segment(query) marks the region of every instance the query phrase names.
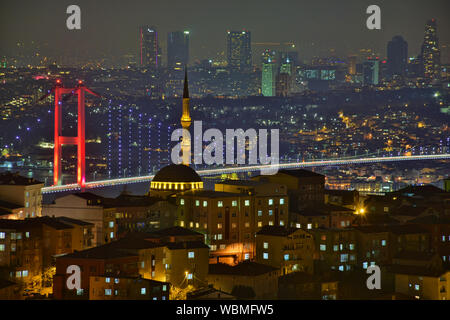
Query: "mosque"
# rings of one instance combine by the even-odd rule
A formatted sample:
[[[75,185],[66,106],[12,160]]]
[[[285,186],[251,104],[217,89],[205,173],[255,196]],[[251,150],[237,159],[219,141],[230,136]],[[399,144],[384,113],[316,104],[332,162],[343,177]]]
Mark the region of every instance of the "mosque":
[[[166,166],[159,170],[151,182],[150,189],[150,196],[155,196],[165,198],[179,192],[194,190],[203,190],[203,182],[199,175],[189,165],[190,161],[189,156],[190,155],[191,143],[189,137],[183,135],[181,148],[182,152],[182,164],[173,164]],[[188,88],[187,69],[185,73],[183,96],[182,103],[182,109],[181,124],[184,129],[188,130],[191,124],[189,91]]]

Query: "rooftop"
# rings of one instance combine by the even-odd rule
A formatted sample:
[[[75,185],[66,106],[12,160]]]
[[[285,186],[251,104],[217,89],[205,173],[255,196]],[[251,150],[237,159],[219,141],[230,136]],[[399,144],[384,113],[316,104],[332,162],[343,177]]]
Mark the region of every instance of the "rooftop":
[[[19,185],[23,186],[39,184],[43,184],[42,182],[38,181],[33,178],[29,178],[19,175],[19,173],[6,172],[1,174],[0,175],[0,185]]]
[[[255,276],[260,275],[274,271],[278,270],[278,269],[270,266],[249,261],[245,261],[233,266],[221,263],[213,264],[209,264],[209,274],[235,275],[244,276]]]

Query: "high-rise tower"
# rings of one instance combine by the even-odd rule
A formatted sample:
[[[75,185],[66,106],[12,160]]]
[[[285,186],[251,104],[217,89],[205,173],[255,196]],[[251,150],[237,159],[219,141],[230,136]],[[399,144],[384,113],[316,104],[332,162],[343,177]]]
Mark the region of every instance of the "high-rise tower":
[[[423,71],[425,79],[429,81],[436,81],[440,80],[441,65],[440,64],[440,52],[437,34],[437,24],[434,18],[426,22],[425,30],[424,43],[423,41],[421,56],[422,54]]]
[[[160,54],[158,38],[158,33],[155,27],[151,26],[141,26],[139,29],[139,54],[140,58],[139,62],[139,66],[148,68],[157,69],[161,63],[159,58]]]
[[[245,30],[241,32],[239,31],[227,31],[227,51],[228,67],[232,70],[247,71],[251,69],[252,65],[251,38],[251,32]]]
[[[187,65],[189,60],[189,31],[176,31],[168,33],[167,46],[167,66],[170,71],[182,71],[183,66]]]
[[[388,75],[391,77],[397,75],[404,76],[406,72],[407,67],[408,51],[408,45],[406,41],[400,36],[394,36],[392,40],[388,42],[387,51]]]
[[[186,129],[182,132],[188,131],[191,124],[189,100],[188,80],[187,77],[187,68],[186,66],[185,73],[184,86],[182,104],[182,111],[181,124],[183,129]],[[190,162],[191,148],[190,136],[186,133],[187,134],[183,134],[181,147],[182,149],[182,164],[189,166]]]

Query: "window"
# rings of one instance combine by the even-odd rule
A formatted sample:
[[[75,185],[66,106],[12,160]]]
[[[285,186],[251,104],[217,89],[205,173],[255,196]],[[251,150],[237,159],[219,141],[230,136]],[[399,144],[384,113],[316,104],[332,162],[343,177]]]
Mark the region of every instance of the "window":
[[[218,229],[222,229],[222,224],[220,223],[218,223],[217,226]]]
[[[416,292],[417,291],[420,290],[420,285],[416,284],[415,287]]]
[[[193,258],[195,257],[195,253],[193,251],[189,251],[191,252],[188,252],[188,258],[192,259]]]
[[[269,205],[273,205],[273,199],[269,199],[268,202]]]
[[[141,288],[141,295],[145,295],[146,293],[146,288]]]
[[[113,239],[114,237],[114,232],[110,232],[110,238]]]
[[[141,263],[141,268],[144,268],[145,267],[145,263],[143,260]]]
[[[244,260],[248,260],[250,258],[249,253],[245,253],[244,256]]]
[[[110,283],[110,279],[108,276],[106,279],[105,277],[105,282],[108,283]]]
[[[114,280],[115,284],[118,284],[119,282],[119,278],[115,278]]]
[[[188,273],[187,275],[187,279],[189,280],[193,279],[193,274],[192,273]]]
[[[28,270],[23,270],[22,273],[22,277],[28,277]]]
[[[355,247],[354,244],[350,243],[352,244],[349,244],[349,248],[350,250],[354,250]]]
[[[442,237],[442,242],[445,242],[445,238],[446,238],[444,234]]]
[[[114,228],[114,221],[110,221],[109,224],[109,228]]]
[[[269,226],[273,226],[273,221],[269,221]]]
[[[223,201],[218,201],[217,204],[218,207],[223,207]]]
[[[322,241],[326,241],[326,235],[321,235],[321,239]]]
[[[340,266],[339,267],[339,271],[344,271],[344,266],[342,265]]]
[[[208,202],[207,201],[203,201],[203,207],[207,207]]]
[[[245,206],[250,206],[250,200],[245,200],[244,202]]]
[[[118,289],[114,290],[114,295],[116,295],[117,297],[118,293],[118,290],[116,290]]]
[[[341,227],[345,227],[345,221],[341,221]]]
[[[284,256],[284,260],[287,261],[289,260],[289,254],[285,254]]]
[[[185,203],[184,199],[182,197],[180,200],[180,205],[184,205]]]
[[[75,293],[79,296],[83,295],[84,291],[84,289],[77,289],[77,293]]]
[[[284,202],[284,198],[280,198],[280,202],[279,200],[280,205],[282,205],[286,202]]]
[[[269,210],[268,213],[269,211],[269,216],[272,216],[273,214],[273,210]]]
[[[105,289],[105,296],[111,296],[112,294],[112,290],[110,289]]]
[[[268,245],[269,246],[268,242],[264,242],[263,244],[263,248],[266,249],[268,249]]]
[[[258,225],[257,223],[258,227],[262,227],[262,221],[258,221]]]
[[[280,226],[284,226],[284,221],[282,220],[280,220]]]
[[[222,250],[226,249],[226,245],[225,244],[221,244],[220,247],[221,251]]]
[[[326,245],[324,244],[320,244],[320,251],[326,251]]]
[[[232,206],[235,207],[237,206],[237,201],[235,200],[232,201]]]
[[[368,263],[367,262],[363,262],[363,269],[367,269],[368,267]]]
[[[5,244],[0,244],[0,252],[6,251],[5,250]]]
[[[300,229],[301,228],[301,224],[297,223],[296,226],[296,228]]]
[[[195,200],[195,204],[196,206],[200,206],[200,201],[199,200]]]
[[[340,261],[341,259],[341,263],[348,262],[348,254],[341,254]]]
[[[264,252],[266,253],[263,253],[263,259],[267,260],[269,256],[268,253]]]
[[[250,226],[250,223],[249,222],[245,222],[244,226],[247,228],[251,227]]]
[[[222,234],[218,234],[217,237],[218,240],[222,240]]]
[[[262,216],[262,210],[258,210],[258,213],[257,211],[258,216]]]
[[[29,238],[30,237],[30,233],[28,232],[25,233],[26,238]]]
[[[381,244],[382,246],[386,246],[386,240],[381,240]]]
[[[167,285],[163,285],[162,287],[162,291],[167,291]]]
[[[4,232],[0,232],[0,239],[5,239],[6,237],[6,233]]]
[[[307,229],[312,229],[312,224],[310,223],[307,224]]]

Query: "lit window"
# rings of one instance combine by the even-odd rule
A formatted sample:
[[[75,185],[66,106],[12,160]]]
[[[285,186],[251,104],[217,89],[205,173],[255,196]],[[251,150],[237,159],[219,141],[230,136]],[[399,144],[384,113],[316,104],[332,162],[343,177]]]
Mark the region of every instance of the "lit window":
[[[153,297],[153,300],[157,300],[157,297]]]
[[[113,239],[114,237],[114,232],[110,232],[110,238]]]
[[[30,237],[30,233],[28,232],[25,233],[26,238],[29,238]]]
[[[105,295],[107,296],[111,296],[112,294],[112,290],[110,289],[105,289]]]
[[[258,221],[258,227],[262,227],[262,221]]]
[[[220,247],[221,251],[222,250],[226,249],[226,245],[225,244],[221,244]]]
[[[114,221],[110,221],[109,224],[109,228],[114,228]]]
[[[184,205],[185,202],[183,198],[181,198],[180,201],[180,205]]]
[[[21,271],[17,271],[16,274],[16,278],[20,278],[21,276]]]
[[[200,201],[198,200],[196,200],[195,203],[196,206],[200,206]]]
[[[6,237],[6,233],[4,232],[0,232],[0,239],[5,239]]]
[[[250,223],[249,222],[245,222],[245,227],[248,228],[250,227]]]
[[[280,205],[282,205],[286,202],[284,202],[284,198],[280,198]]]
[[[203,207],[207,207],[208,202],[207,201],[203,201]]]
[[[192,221],[191,221],[189,225],[191,229],[192,228],[193,228],[194,225]]]
[[[324,244],[320,244],[320,251],[326,251],[326,245]]]
[[[119,279],[117,278],[115,278],[114,281],[117,285],[119,283]]]
[[[280,220],[280,226],[284,226],[284,221],[282,220]]]
[[[245,253],[244,256],[244,260],[248,260],[250,258],[249,253]]]
[[[297,223],[296,226],[296,228],[300,229],[301,228],[301,224]]]
[[[386,240],[382,240],[381,242],[382,246],[386,246]]]
[[[266,249],[268,248],[268,243],[266,242],[263,243],[263,248]]]
[[[84,291],[84,289],[77,289],[77,295],[79,296],[83,295]]]
[[[258,213],[257,211],[258,216],[262,216],[262,210],[258,210]]]
[[[237,201],[235,200],[232,201],[232,206],[235,207],[237,206]]]
[[[273,205],[273,199],[269,199],[268,202],[269,205]]]
[[[308,224],[307,225],[307,229],[312,229],[312,224],[310,223]]]
[[[199,228],[199,223],[197,221],[195,224],[196,229],[197,228]]]
[[[0,250],[1,252],[5,251],[5,244],[0,244]]]
[[[183,227],[184,227],[184,221],[180,221],[180,226]]]
[[[339,267],[339,271],[344,271],[344,266],[342,265],[340,266]]]
[[[167,291],[167,285],[163,285],[162,287],[162,291]]]
[[[348,262],[348,254],[341,254],[341,260],[340,258],[341,262],[341,263]]]
[[[22,273],[22,277],[27,277],[28,275],[28,270],[23,270]]]
[[[443,235],[442,238],[442,242],[445,242],[445,235]]]
[[[269,210],[268,213],[269,211],[269,216],[272,216],[273,214],[273,210]]]
[[[217,226],[218,229],[222,229],[222,224],[220,223],[218,223]]]
[[[245,200],[245,203],[244,201],[245,206],[250,206],[250,200]]]
[[[110,279],[108,276],[106,279],[105,277],[105,282],[108,283],[110,283]]]
[[[146,288],[141,288],[141,295],[145,295],[146,293]]]
[[[193,274],[192,273],[188,273],[187,275],[187,279],[189,280],[193,279]]]
[[[188,252],[188,258],[194,258],[195,257],[195,253],[192,251],[190,252]]]
[[[415,290],[418,290],[416,291],[420,290],[420,285],[416,284],[415,286]]]
[[[355,247],[354,244],[349,244],[349,248],[350,250],[354,250]]]
[[[289,254],[285,254],[284,256],[284,260],[287,261],[289,260]]]
[[[269,256],[268,253],[263,253],[263,259],[267,260]]]
[[[273,221],[269,221],[269,226],[273,226]]]
[[[219,207],[223,207],[223,201],[218,201],[217,206]]]
[[[218,240],[222,240],[222,234],[218,234],[217,237]]]
[[[363,269],[367,269],[368,267],[368,263],[367,262],[363,262]]]

